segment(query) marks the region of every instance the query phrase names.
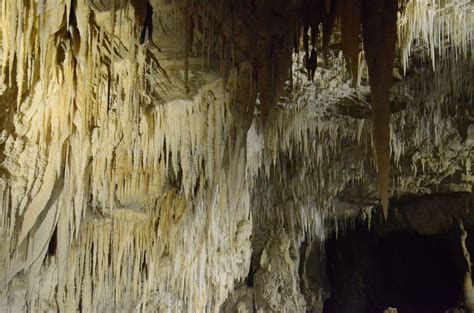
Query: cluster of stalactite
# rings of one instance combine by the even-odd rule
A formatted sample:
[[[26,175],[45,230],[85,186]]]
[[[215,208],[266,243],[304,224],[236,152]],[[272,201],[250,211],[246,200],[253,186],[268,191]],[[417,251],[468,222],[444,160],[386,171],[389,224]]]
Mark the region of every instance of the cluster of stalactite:
[[[247,63],[251,67],[244,70],[248,73],[249,80],[247,88],[240,91],[246,94],[241,96],[242,101],[237,101],[236,114],[242,115],[246,129],[250,126],[258,93],[261,105],[259,109],[262,113],[262,119],[266,118],[280,97],[292,62],[292,36],[297,9],[300,1],[291,2],[280,0],[269,3],[262,1],[230,1],[214,0],[205,2],[199,1],[185,1],[181,3],[186,28],[185,49],[185,60],[186,73],[189,68],[187,59],[192,54],[209,58],[210,56],[220,61],[220,70],[225,78],[232,68],[239,67],[243,63]]]
[[[379,192],[386,217],[388,207],[390,170],[390,106],[389,101],[392,82],[392,72],[395,56],[395,49],[397,37],[397,23],[398,1],[394,0],[373,1],[369,0],[334,0],[330,1],[318,0],[314,1],[306,0],[303,4],[298,21],[302,28],[303,46],[307,56],[309,41],[313,47],[317,46],[320,25],[322,25],[322,51],[326,54],[330,44],[333,31],[337,17],[340,21],[341,47],[353,77],[352,85],[356,87],[360,79],[359,66],[362,41],[368,67],[372,94],[372,111],[373,133],[377,163]],[[299,49],[300,27],[298,27],[296,45],[295,49]],[[311,34],[309,39],[309,29]]]
[[[470,5],[456,0],[450,5],[437,1],[430,2],[425,0],[409,1],[387,0],[382,1],[362,0],[306,0],[290,2],[284,1],[271,2],[272,10],[268,10],[268,4],[263,1],[224,1],[216,0],[203,3],[199,1],[182,1],[182,5],[186,23],[185,54],[187,59],[193,44],[193,33],[199,33],[202,55],[206,46],[208,58],[211,50],[220,60],[224,77],[229,69],[246,60],[251,65],[249,85],[245,95],[246,101],[238,102],[236,110],[244,114],[243,120],[249,119],[253,112],[255,100],[258,94],[260,103],[258,108],[264,123],[281,95],[291,67],[291,51],[304,51],[307,62],[310,58],[309,45],[328,62],[329,50],[333,48],[342,49],[348,70],[352,75],[352,87],[358,87],[361,76],[361,62],[367,63],[372,94],[372,119],[380,198],[385,214],[388,208],[390,169],[390,111],[389,100],[392,83],[392,70],[395,60],[397,39],[400,48],[402,63],[406,67],[412,41],[420,37],[428,44],[431,58],[435,63],[435,47],[443,55],[469,57],[472,46],[472,19],[469,15]],[[336,43],[332,42],[333,33],[340,37]],[[397,28],[397,15],[401,17]],[[315,55],[311,62],[318,62]]]
[[[208,35],[214,33],[216,28],[221,30],[218,42],[221,63],[236,65],[245,60],[250,62],[252,69],[247,101],[238,104],[238,110],[246,112],[248,117],[252,114],[256,96],[259,95],[261,116],[264,123],[282,93],[290,69],[292,47],[298,52],[301,40],[306,55],[309,60],[309,43],[315,48],[319,39],[319,29],[322,24],[322,49],[326,55],[337,19],[339,17],[342,40],[341,47],[353,77],[353,87],[357,86],[360,79],[359,68],[362,37],[369,71],[372,93],[374,141],[376,150],[379,180],[379,190],[385,213],[388,207],[388,191],[390,160],[390,119],[389,98],[392,79],[392,68],[394,61],[397,36],[397,20],[398,4],[397,0],[372,1],[368,0],[307,0],[300,2],[278,1],[272,4],[273,11],[268,10],[268,5],[262,1],[215,1],[203,3],[196,1],[186,1],[183,8],[186,23],[185,56],[187,60],[192,44],[194,31],[202,33],[202,46],[210,46],[205,37],[216,42],[216,36]],[[187,71],[189,62],[185,61]],[[315,55],[312,62],[316,62]]]
[[[3,152],[0,176],[0,277],[13,293],[26,277],[28,306],[40,310],[51,310],[41,299],[41,284],[49,286],[47,299],[64,311],[105,309],[114,301],[117,310],[156,308],[165,311],[217,311],[236,279],[244,278],[249,267],[252,224],[250,216],[252,179],[263,173],[268,178],[281,153],[304,152],[299,163],[303,168],[318,168],[313,180],[321,194],[338,171],[325,171],[341,148],[342,136],[358,142],[364,132],[364,122],[359,123],[355,133],[353,124],[334,125],[311,121],[302,122],[298,117],[312,112],[277,116],[272,113],[283,91],[292,61],[292,49],[301,47],[309,54],[310,43],[328,54],[333,32],[340,19],[341,47],[353,77],[353,86],[357,87],[360,77],[361,51],[364,47],[372,91],[373,133],[379,177],[379,193],[387,213],[390,154],[390,91],[397,33],[397,0],[269,1],[183,1],[179,3],[185,36],[181,38],[184,48],[184,84],[189,94],[191,58],[195,55],[219,62],[224,79],[201,87],[193,99],[183,94],[181,99],[164,103],[162,96],[172,88],[158,59],[145,42],[146,34],[152,39],[151,10],[157,8],[157,1],[95,0],[44,0],[35,2],[2,0],[0,106],[7,106],[3,100],[16,97],[16,108],[1,118],[12,119],[0,128]],[[321,232],[320,208],[294,206],[290,214],[276,214],[291,225],[299,225],[308,232]],[[257,105],[265,131],[252,148],[247,140]],[[426,31],[421,25],[406,23],[403,29],[409,33]],[[313,190],[299,187],[297,193],[290,194],[288,198]],[[473,41],[456,40],[461,48]],[[452,80],[452,87],[463,89],[464,85]],[[147,303],[156,292],[157,303]],[[458,32],[466,25],[461,23],[454,30]],[[322,28],[322,45],[319,39],[320,24]],[[305,105],[313,99],[304,98]]]

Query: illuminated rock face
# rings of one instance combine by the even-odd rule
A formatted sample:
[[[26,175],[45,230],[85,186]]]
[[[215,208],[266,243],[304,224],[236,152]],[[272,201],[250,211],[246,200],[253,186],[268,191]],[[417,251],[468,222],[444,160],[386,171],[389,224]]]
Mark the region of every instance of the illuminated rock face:
[[[300,11],[307,1],[258,1],[252,3],[198,2],[145,1],[46,0],[33,3],[4,0],[2,7],[0,111],[0,307],[16,311],[114,311],[189,312],[251,310],[298,312],[311,308],[320,312],[331,291],[326,283],[323,252],[313,247],[313,242],[342,231],[355,219],[365,218],[370,226],[379,206],[371,120],[380,121],[369,103],[377,100],[370,91],[366,68],[357,47],[358,35],[342,27],[342,37],[349,36],[350,43],[341,47],[351,63],[354,80],[348,77],[341,54],[327,42],[327,61],[322,68],[320,54],[315,83],[307,83],[303,55],[291,53],[295,29],[310,27],[301,24]],[[473,72],[472,53],[474,30],[470,4],[437,9],[420,0],[409,2],[398,18],[398,41],[402,64],[381,78],[395,80],[390,96],[391,126],[384,142],[391,147],[384,166],[391,166],[390,181],[384,181],[393,201],[441,193],[472,195]],[[421,232],[439,233],[452,224],[443,217],[427,223],[423,209],[407,212],[411,228]],[[326,31],[330,17],[321,17],[324,38],[330,31],[338,41],[339,29]],[[470,215],[462,210],[454,215],[470,228]],[[426,45],[433,64],[423,61]],[[152,8],[153,28],[145,28]],[[144,28],[152,37],[140,43]],[[347,15],[342,4],[337,10],[340,17]],[[375,69],[374,48],[369,66]],[[315,258],[319,260],[316,269],[309,268]],[[314,6],[323,10],[331,1]],[[416,48],[411,42],[421,38]],[[410,49],[415,53],[409,64]],[[349,8],[359,3],[348,1]]]

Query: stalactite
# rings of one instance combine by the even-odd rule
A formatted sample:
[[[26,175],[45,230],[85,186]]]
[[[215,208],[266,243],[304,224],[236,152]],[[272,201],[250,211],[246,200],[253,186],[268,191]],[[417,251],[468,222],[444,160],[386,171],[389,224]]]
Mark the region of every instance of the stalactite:
[[[342,48],[347,64],[348,64],[352,74],[352,87],[358,87],[360,79],[359,66],[360,25],[361,21],[361,0],[342,0],[340,12],[341,24]]]
[[[331,41],[331,39],[336,20],[337,14],[338,16],[339,2],[342,0],[332,0],[329,7],[328,12],[323,22],[323,33],[322,46],[326,61],[327,63],[327,50]]]
[[[392,71],[395,55],[395,48],[397,36],[397,16],[398,4],[396,0],[364,0],[362,3],[362,21],[363,29],[364,47],[369,73],[369,77],[372,95],[372,114],[373,132],[377,162],[379,191],[385,218],[387,216],[389,193],[390,171],[390,91],[392,83]]]
[[[315,1],[311,1],[311,4],[309,9],[311,16],[309,23],[309,24],[311,28],[311,43],[315,48],[316,46],[316,42],[319,36],[319,26],[325,19],[326,14],[324,6],[325,6],[324,1],[325,0],[319,0]]]
[[[296,26],[297,32],[296,32],[299,37],[299,32],[302,26],[303,30],[303,44],[305,53],[308,54],[309,50],[308,46],[310,42],[314,49],[317,45],[317,40],[319,36],[319,25],[324,21],[326,21],[327,13],[326,13],[324,0],[310,1],[306,0],[302,5],[302,8],[300,14],[299,12],[301,24]],[[295,45],[295,51],[299,51],[299,47]],[[311,31],[310,37],[308,33],[310,29]]]
[[[472,51],[474,47],[474,16],[472,13],[472,5],[465,1],[461,0],[444,1],[440,0],[418,0],[414,1],[408,1],[400,15],[398,25],[399,23],[398,45],[400,49],[401,62],[405,71],[408,65],[408,61],[413,45],[425,44],[434,69],[439,58],[452,58],[458,60],[462,58],[472,58]]]
[[[231,101],[220,82],[199,94],[196,99],[178,102],[146,111],[139,105],[144,102],[148,77],[166,77],[159,65],[135,39],[127,49],[129,54],[116,56],[110,35],[90,19],[91,11],[85,3],[78,1],[74,13],[81,38],[80,48],[76,50],[72,41],[52,27],[51,33],[41,33],[47,43],[43,58],[37,58],[34,67],[41,69],[50,80],[36,80],[29,96],[22,104],[14,135],[8,138],[6,168],[19,174],[8,183],[15,187],[2,199],[2,215],[4,199],[14,199],[8,209],[22,219],[10,221],[13,229],[18,229],[17,242],[12,242],[13,252],[5,264],[6,273],[2,270],[2,283],[16,280],[17,272],[41,265],[45,257],[45,248],[56,227],[59,233],[57,256],[58,290],[58,305],[68,311],[78,310],[76,299],[80,299],[83,309],[105,307],[110,300],[111,292],[117,304],[122,303],[123,293],[135,300],[155,288],[154,280],[160,282],[163,293],[171,287],[164,285],[170,275],[177,277],[172,291],[180,294],[175,303],[168,304],[171,311],[181,311],[178,300],[184,298],[194,300],[185,306],[189,312],[202,311],[206,306],[216,307],[222,302],[237,275],[245,277],[250,250],[244,247],[234,253],[249,235],[248,191],[242,178],[237,180],[238,186],[232,186],[233,198],[241,198],[237,208],[229,209],[236,224],[224,222],[216,211],[227,210],[226,177],[238,178],[238,171],[229,176],[221,174],[231,115],[226,107]],[[160,236],[158,251],[150,245],[157,238],[147,225],[156,215],[132,214],[125,218],[121,216],[122,204],[130,204],[153,190],[159,193],[166,190],[166,168],[171,168],[175,176],[179,176],[186,199],[191,200],[198,180],[215,187],[220,180],[219,189],[205,195],[203,191],[198,194],[199,212],[206,214],[201,221],[213,221],[213,228],[195,224],[194,233],[183,234],[184,238],[214,238],[198,254],[185,274],[179,275],[172,271],[162,274],[161,254],[168,237]],[[229,275],[212,281],[204,278],[208,262],[217,264],[224,260],[220,254],[205,254],[215,242],[220,248],[227,247],[229,259],[223,266]],[[231,238],[238,232],[238,242],[216,242],[224,224]],[[194,279],[199,274],[202,302],[193,299]],[[148,282],[137,274],[147,251]],[[176,242],[173,252],[176,259],[189,252],[189,246],[179,253],[180,242]],[[122,24],[121,28],[133,39],[136,25]],[[126,251],[140,257],[131,264],[122,257]],[[212,294],[206,293],[210,285],[229,286]],[[26,46],[25,54],[33,53],[35,47]],[[58,16],[65,12],[65,7],[56,7]],[[13,44],[8,52],[16,55],[17,47]],[[113,246],[114,255],[109,258],[108,246]],[[187,219],[193,220],[192,210],[188,210]],[[235,263],[234,255],[242,255],[241,260]],[[27,162],[29,158],[38,159],[38,163]],[[135,229],[134,223],[140,223],[139,231]],[[173,231],[177,232],[182,225],[176,225]],[[1,235],[13,239],[12,233]],[[242,158],[235,161],[241,168]],[[130,244],[133,238],[142,242]],[[188,282],[181,286],[183,276]],[[109,66],[114,66],[113,77],[110,70]],[[127,250],[135,246],[136,252]],[[129,10],[123,14],[135,14]],[[21,165],[21,172],[16,170]]]

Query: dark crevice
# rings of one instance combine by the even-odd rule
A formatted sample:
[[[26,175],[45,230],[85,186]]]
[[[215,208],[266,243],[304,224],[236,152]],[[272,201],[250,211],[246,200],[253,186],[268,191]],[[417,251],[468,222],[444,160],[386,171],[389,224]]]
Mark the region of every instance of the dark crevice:
[[[252,288],[254,287],[254,270],[255,272],[254,266],[255,265],[251,264],[248,275],[245,281],[247,287]]]
[[[55,256],[57,248],[57,227],[55,228],[49,243],[48,246],[48,250],[47,252],[48,256]]]

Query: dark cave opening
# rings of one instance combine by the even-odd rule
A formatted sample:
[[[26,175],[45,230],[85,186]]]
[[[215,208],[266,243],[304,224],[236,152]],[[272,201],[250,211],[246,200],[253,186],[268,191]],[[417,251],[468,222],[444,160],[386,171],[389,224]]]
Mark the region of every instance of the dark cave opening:
[[[465,269],[460,249],[458,234],[454,226],[449,232],[436,235],[421,235],[413,230],[406,229],[383,233],[368,230],[367,225],[362,224],[348,231],[338,238],[334,237],[328,239],[325,246],[327,255],[327,273],[331,291],[331,296],[324,302],[324,313],[380,313],[389,307],[396,308],[398,312],[409,313],[432,313],[443,312],[458,305],[462,299],[462,279]]]

